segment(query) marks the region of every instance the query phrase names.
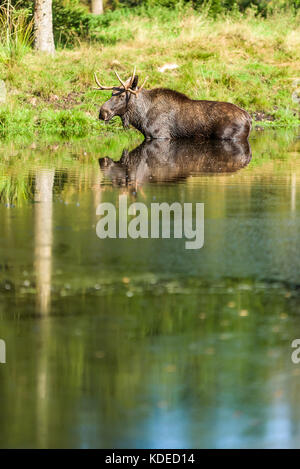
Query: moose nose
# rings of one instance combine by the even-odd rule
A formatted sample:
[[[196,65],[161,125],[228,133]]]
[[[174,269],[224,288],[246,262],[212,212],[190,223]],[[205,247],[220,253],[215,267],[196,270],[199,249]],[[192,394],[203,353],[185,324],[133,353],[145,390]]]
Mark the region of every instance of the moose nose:
[[[105,110],[106,109],[101,108],[99,114],[99,118],[100,120],[104,120],[104,121],[109,119],[109,113],[110,115],[109,111]]]

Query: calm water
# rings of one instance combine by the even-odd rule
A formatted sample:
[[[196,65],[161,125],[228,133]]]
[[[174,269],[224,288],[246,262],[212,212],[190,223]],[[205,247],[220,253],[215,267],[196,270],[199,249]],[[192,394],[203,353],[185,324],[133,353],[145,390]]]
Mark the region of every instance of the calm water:
[[[252,155],[249,146],[196,145],[160,143],[144,145],[130,152],[115,144],[101,149],[101,143],[20,147],[7,145],[1,150],[0,177],[0,338],[6,342],[6,364],[0,364],[0,447],[28,447],[187,448],[300,447],[300,366],[291,361],[291,342],[300,336],[300,162],[300,144],[296,134],[256,132],[251,139]],[[205,244],[201,250],[186,250],[184,239],[99,239],[96,234],[96,209],[100,202],[118,203],[119,194],[127,194],[129,202],[142,202],[150,207],[151,202],[203,202],[205,206]],[[118,163],[106,157],[122,158]]]

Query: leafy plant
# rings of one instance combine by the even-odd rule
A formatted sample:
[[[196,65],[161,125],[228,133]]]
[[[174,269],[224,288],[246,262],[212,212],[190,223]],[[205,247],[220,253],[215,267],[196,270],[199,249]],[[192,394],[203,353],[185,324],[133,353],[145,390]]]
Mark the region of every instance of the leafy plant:
[[[16,7],[12,6],[10,0],[7,0],[5,5],[0,6],[0,62],[9,65],[20,62],[29,49],[33,41],[33,20],[29,20],[29,11],[26,9],[17,9]]]

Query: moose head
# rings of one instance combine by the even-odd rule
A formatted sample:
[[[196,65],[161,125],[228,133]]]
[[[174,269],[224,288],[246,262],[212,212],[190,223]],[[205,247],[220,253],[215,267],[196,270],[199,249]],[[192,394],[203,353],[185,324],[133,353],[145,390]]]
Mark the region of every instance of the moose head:
[[[136,70],[135,66],[132,76],[124,82],[120,77],[117,71],[114,71],[119,81],[121,86],[105,86],[101,85],[97,77],[96,72],[94,75],[96,83],[98,86],[94,88],[101,91],[104,90],[112,90],[112,95],[110,99],[104,103],[100,109],[99,115],[99,119],[107,122],[115,116],[120,116],[121,118],[127,113],[128,109],[131,99],[136,99],[139,94],[143,88],[148,78],[147,76],[143,83],[138,89],[138,76],[135,74]]]

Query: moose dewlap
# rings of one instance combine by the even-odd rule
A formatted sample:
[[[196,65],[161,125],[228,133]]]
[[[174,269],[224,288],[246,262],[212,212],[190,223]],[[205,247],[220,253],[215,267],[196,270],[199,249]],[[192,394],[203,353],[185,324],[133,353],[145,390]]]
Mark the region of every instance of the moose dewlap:
[[[102,86],[95,73],[95,79],[99,90],[112,90],[112,97],[102,105],[98,118],[107,122],[115,116],[119,116],[125,128],[132,125],[144,135],[146,139],[201,138],[209,138],[231,140],[243,140],[248,138],[251,128],[251,117],[245,110],[231,103],[214,101],[198,100],[192,100],[185,95],[171,89],[158,88],[150,90],[144,89],[147,77],[139,88],[138,79],[134,69],[133,74],[125,83],[115,71],[121,86]]]

